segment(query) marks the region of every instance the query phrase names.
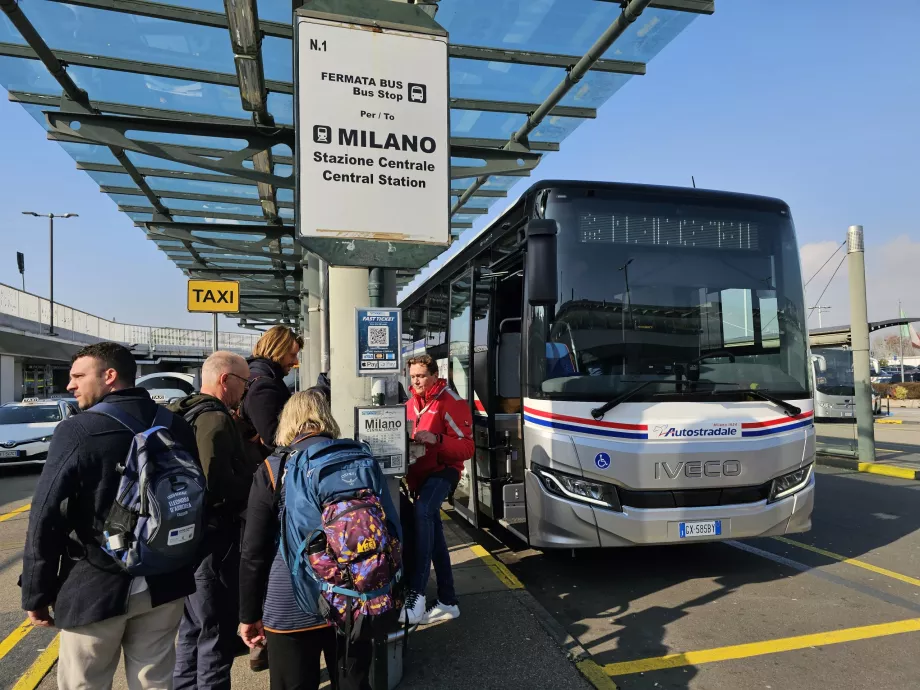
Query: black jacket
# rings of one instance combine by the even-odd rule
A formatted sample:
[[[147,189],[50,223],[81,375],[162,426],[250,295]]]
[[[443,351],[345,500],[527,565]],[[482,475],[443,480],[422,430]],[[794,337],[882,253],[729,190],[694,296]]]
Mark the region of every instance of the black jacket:
[[[95,541],[116,495],[120,480],[116,465],[124,462],[133,439],[131,432],[114,420],[101,414],[84,413],[62,421],[53,434],[48,457],[33,497],[23,561],[22,602],[24,610],[36,610],[52,604],[57,627],[67,629],[115,617],[126,613],[132,577],[122,571]],[[188,595],[195,590],[193,567],[175,573],[147,578],[152,604],[158,606]],[[133,388],[112,393],[104,397],[105,402],[116,404],[141,421],[151,423],[158,408],[145,389]],[[173,437],[194,456],[198,457],[194,434],[184,420],[175,416],[169,427]],[[67,556],[68,551],[79,560],[73,560]]]
[[[229,410],[219,399],[207,394],[195,393],[169,405],[170,410],[186,419],[192,426],[195,434],[200,461],[207,478],[208,505],[212,513],[212,520],[240,516],[246,509],[254,468],[243,449],[243,441]]]
[[[243,417],[252,424],[264,447],[271,449],[275,447],[274,440],[278,425],[279,417],[283,407],[290,397],[290,393],[284,381],[284,372],[278,364],[268,359],[258,358],[249,361],[250,373],[250,386],[242,404]]]
[[[281,523],[279,513],[284,504],[283,484],[276,503],[274,484],[280,477],[271,478],[268,466],[272,459],[267,459],[255,473],[249,498],[247,517],[241,549],[240,572],[240,622],[251,624],[260,620],[273,632],[294,632],[325,624],[325,620],[317,613],[307,613],[302,611],[296,601],[290,571],[284,561],[279,548]],[[297,450],[304,450],[316,443],[327,440],[327,436],[312,436],[300,440],[291,446]]]

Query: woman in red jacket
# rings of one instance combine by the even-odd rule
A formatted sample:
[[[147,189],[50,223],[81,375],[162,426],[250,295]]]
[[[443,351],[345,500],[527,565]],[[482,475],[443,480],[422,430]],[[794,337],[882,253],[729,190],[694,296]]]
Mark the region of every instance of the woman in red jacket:
[[[472,419],[469,404],[449,388],[445,380],[438,378],[438,367],[428,354],[408,360],[413,395],[407,403],[407,416],[414,426],[413,441],[426,445],[426,452],[409,469],[407,480],[410,491],[415,495],[414,514],[416,531],[414,568],[409,574],[409,591],[401,620],[408,618],[409,624],[425,624],[459,617],[459,608],[454,588],[449,554],[440,517],[440,506],[457,486],[465,461],[473,456]],[[426,609],[425,593],[433,561],[438,589],[438,601]]]

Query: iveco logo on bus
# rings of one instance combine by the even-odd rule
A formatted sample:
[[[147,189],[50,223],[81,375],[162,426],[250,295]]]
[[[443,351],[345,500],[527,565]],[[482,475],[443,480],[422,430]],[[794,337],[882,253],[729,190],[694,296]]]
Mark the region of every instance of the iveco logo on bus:
[[[655,479],[675,479],[682,474],[686,477],[693,479],[705,477],[736,477],[742,475],[742,466],[739,460],[727,460],[721,461],[715,460],[705,461],[695,460],[693,461],[678,461],[673,463],[663,462],[655,462]]]

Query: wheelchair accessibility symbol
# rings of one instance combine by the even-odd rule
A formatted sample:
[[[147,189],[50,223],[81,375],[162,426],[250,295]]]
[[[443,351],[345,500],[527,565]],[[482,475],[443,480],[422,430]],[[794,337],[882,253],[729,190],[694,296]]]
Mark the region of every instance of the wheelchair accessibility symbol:
[[[595,464],[599,469],[604,470],[610,467],[611,462],[608,453],[601,452],[596,455],[594,460]]]

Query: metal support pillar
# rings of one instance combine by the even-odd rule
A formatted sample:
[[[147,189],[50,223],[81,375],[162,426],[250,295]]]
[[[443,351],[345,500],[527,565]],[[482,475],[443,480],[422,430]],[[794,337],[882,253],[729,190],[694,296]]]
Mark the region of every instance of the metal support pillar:
[[[49,277],[50,281],[49,292],[49,335],[53,336],[56,335],[54,329],[54,215],[49,213]]]
[[[319,344],[319,373],[329,373],[331,365],[330,350],[330,332],[329,269],[329,264],[320,258],[318,266],[318,283],[319,287],[318,296],[320,317],[318,322]]]
[[[218,313],[212,313],[213,320],[212,327],[212,352],[217,352],[219,349],[219,334]]]
[[[854,373],[858,450],[860,462],[875,462],[874,422],[872,409],[870,373],[869,331],[867,307],[863,230],[862,225],[849,226],[847,237],[850,302],[851,343]]]

